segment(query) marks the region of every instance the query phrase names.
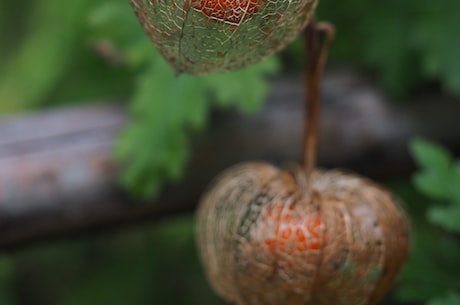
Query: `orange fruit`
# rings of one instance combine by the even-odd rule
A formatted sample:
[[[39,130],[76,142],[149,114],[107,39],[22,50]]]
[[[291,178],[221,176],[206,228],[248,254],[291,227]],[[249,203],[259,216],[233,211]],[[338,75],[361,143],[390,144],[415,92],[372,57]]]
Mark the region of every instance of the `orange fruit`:
[[[257,63],[267,57],[280,51],[293,41],[312,19],[318,0],[282,0],[278,1],[256,0],[166,0],[162,1],[140,0],[129,0],[142,26],[155,45],[177,74],[184,73],[199,75],[240,69]]]
[[[409,246],[409,224],[405,214],[388,191],[381,186],[363,177],[338,171],[313,171],[309,189],[303,168],[299,166],[285,170],[260,162],[252,162],[235,166],[224,172],[202,198],[198,212],[198,245],[207,276],[217,293],[232,304],[243,305],[376,305],[390,288],[408,254]]]
[[[244,21],[248,20],[250,18],[258,11],[258,7],[260,7],[262,1],[258,0],[192,0],[191,5],[192,8],[203,13],[205,15],[212,19],[216,20],[237,25]]]

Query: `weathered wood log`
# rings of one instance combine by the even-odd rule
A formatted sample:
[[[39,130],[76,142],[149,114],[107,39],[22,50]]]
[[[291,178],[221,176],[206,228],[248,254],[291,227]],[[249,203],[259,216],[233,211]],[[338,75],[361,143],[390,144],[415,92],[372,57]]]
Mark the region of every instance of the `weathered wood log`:
[[[240,161],[260,159],[276,162],[300,159],[302,130],[302,77],[293,76],[274,80],[272,91],[263,110],[253,117],[245,117],[235,111],[213,113],[211,127],[205,134],[194,136],[192,143],[192,156],[185,176],[180,182],[168,185],[154,202],[136,202],[124,193],[117,182],[118,168],[111,155],[114,140],[127,119],[123,107],[114,105],[103,105],[54,109],[35,114],[27,114],[0,119],[0,250],[10,250],[40,240],[103,229],[115,228],[193,210],[200,194],[211,179],[224,168]],[[460,142],[460,133],[458,127],[459,102],[439,95],[424,96],[411,103],[403,104],[389,103],[374,85],[358,75],[347,72],[334,72],[325,78],[320,131],[319,164],[328,167],[346,167],[375,178],[381,178],[409,173],[413,166],[407,152],[407,140],[416,135],[425,136],[457,149]]]

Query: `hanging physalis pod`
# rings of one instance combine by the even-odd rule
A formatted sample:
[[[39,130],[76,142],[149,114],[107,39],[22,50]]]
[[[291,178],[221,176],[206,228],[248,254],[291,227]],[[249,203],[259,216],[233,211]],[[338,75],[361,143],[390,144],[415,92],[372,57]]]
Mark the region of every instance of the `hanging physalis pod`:
[[[389,289],[408,254],[408,221],[404,213],[386,189],[365,178],[336,171],[314,171],[309,189],[303,170],[296,167],[286,171],[264,163],[248,163],[233,167],[222,174],[200,202],[198,218],[198,245],[208,278],[217,292],[232,305],[375,305]]]
[[[280,50],[293,40],[311,19],[317,0],[129,0],[145,31],[165,58],[177,73],[201,74],[238,69],[258,62],[262,59]]]

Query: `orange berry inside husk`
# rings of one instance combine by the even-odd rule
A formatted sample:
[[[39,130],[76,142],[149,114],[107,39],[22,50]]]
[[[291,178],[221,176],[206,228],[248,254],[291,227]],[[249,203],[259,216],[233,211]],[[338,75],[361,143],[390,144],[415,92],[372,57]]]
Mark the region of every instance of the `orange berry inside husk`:
[[[212,19],[223,22],[237,25],[250,18],[257,12],[261,4],[262,0],[192,0],[191,5],[192,8],[202,13]]]
[[[202,198],[198,212],[198,245],[207,276],[217,293],[233,305],[329,305],[333,304],[348,305],[376,305],[390,288],[409,252],[409,223],[405,213],[385,188],[363,177],[334,170],[328,171],[314,170],[309,187],[303,168],[298,166],[281,169],[265,163],[253,162],[234,166],[224,172]]]

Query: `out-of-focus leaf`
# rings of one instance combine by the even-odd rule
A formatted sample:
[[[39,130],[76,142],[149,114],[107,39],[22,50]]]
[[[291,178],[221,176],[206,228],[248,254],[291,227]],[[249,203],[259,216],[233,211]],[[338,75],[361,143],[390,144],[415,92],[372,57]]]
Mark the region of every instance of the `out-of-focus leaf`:
[[[149,63],[154,55],[154,49],[151,42],[141,28],[139,23],[131,9],[128,1],[116,0],[108,0],[99,2],[97,6],[91,11],[87,20],[88,38],[90,44],[97,45],[104,44],[109,47],[112,47],[116,57],[119,56],[121,61],[132,68],[142,68]]]
[[[414,139],[411,143],[410,148],[412,155],[421,169],[414,177],[414,182],[421,191],[434,198],[443,200],[450,198],[450,194],[451,184],[453,183],[451,170],[452,162],[452,158],[446,150],[439,146],[421,139]]]
[[[432,79],[440,79],[447,90],[458,95],[460,94],[460,57],[457,55],[460,54],[460,40],[456,38],[460,27],[460,13],[458,0],[445,0],[435,5],[429,1],[422,1],[422,6],[425,7],[424,13],[414,33],[415,42],[421,51],[421,66],[425,74]]]
[[[427,216],[429,221],[442,227],[447,230],[460,232],[460,164],[452,162],[452,158],[448,151],[438,145],[429,142],[421,139],[416,139],[411,142],[410,148],[413,156],[421,168],[419,172],[414,175],[414,183],[420,191],[434,199],[441,200],[444,205],[433,205],[429,208]]]
[[[392,0],[373,2],[365,0],[352,0],[340,3],[332,0],[321,0],[319,7],[318,14],[320,18],[331,21],[336,25],[338,35],[331,52],[331,62],[343,64],[347,66],[354,65],[375,73],[385,88],[394,95],[401,96],[409,94],[429,82],[435,81],[440,82],[447,91],[458,96],[460,92],[460,59],[457,55],[460,51],[460,44],[457,38],[460,19],[460,2],[453,0],[438,1],[422,0],[408,0],[404,1]]]
[[[451,301],[438,297],[460,287],[460,279],[458,275],[460,271],[460,262],[457,258],[456,253],[460,253],[460,244],[455,236],[446,233],[445,231],[460,232],[460,202],[458,196],[460,185],[459,165],[453,162],[452,158],[448,151],[438,145],[422,139],[416,139],[411,142],[410,149],[413,156],[420,168],[414,177],[414,185],[422,194],[440,202],[429,205],[426,215],[426,219],[415,218],[412,224],[415,231],[412,255],[405,269],[401,283],[397,291],[398,299],[409,301],[420,301],[433,300],[428,304],[443,304]],[[430,223],[436,225],[430,227]]]
[[[205,118],[205,114],[199,113],[206,111],[206,100],[203,90],[203,84],[196,79],[185,75],[176,78],[171,70],[163,60],[157,56],[146,70],[139,80],[138,87],[132,101],[131,112],[133,116],[134,123],[127,127],[123,133],[118,145],[117,154],[126,166],[123,176],[123,181],[130,189],[141,195],[151,195],[156,193],[163,179],[176,179],[180,176],[187,154],[187,142],[184,128],[195,128],[201,123],[199,117]]]
[[[362,60],[369,66],[375,67],[379,72],[380,79],[385,88],[394,94],[399,96],[404,94],[412,89],[420,79],[419,75],[417,57],[413,55],[415,52],[411,37],[415,22],[414,18],[409,18],[409,11],[416,9],[413,6],[393,1],[383,1],[375,4],[374,11],[371,17],[365,18],[360,26],[364,28],[363,39],[366,43],[360,47],[364,48]],[[392,22],[387,22],[390,15]]]
[[[70,1],[41,0],[34,3],[36,10],[34,15],[31,19],[29,33],[25,38],[18,52],[8,59],[8,63],[0,73],[0,106],[3,111],[11,111],[28,106],[34,106],[45,98],[72,60],[77,42],[83,26],[84,17],[92,2],[88,0]]]
[[[433,143],[427,141],[420,138],[416,138],[411,141],[410,148],[412,155],[421,167],[435,171],[445,171],[449,170],[452,163],[452,158],[449,152],[442,147]]]
[[[11,290],[11,280],[14,275],[13,260],[6,256],[0,256],[0,305],[7,305],[14,304],[13,299],[14,301],[14,296]]]
[[[274,73],[279,70],[279,63],[274,56],[259,64],[248,68],[233,72],[210,75],[202,78],[201,82],[205,83],[209,90],[213,92],[216,96],[216,102],[221,106],[228,106],[232,104],[237,104],[244,112],[253,112],[260,108],[264,98],[269,89],[269,86],[264,75],[269,75]]]
[[[185,304],[189,305],[216,304],[210,289],[206,283],[197,258],[194,240],[194,218],[189,216],[177,218],[155,224],[152,229],[138,230],[108,239],[102,237],[98,242],[98,248],[91,251],[96,255],[79,256],[86,259],[86,276],[81,278],[73,285],[69,287],[66,300],[58,304],[71,305],[82,305],[95,304],[102,305],[133,304],[138,305],[161,304]],[[48,262],[52,270],[53,262],[50,256]]]
[[[107,258],[103,265],[96,269],[92,275],[88,275],[86,279],[76,287],[77,293],[67,300],[66,305],[106,304],[115,305],[138,304],[148,304],[146,301],[146,293],[150,285],[150,279],[153,273],[149,266],[146,254],[136,253],[138,249],[132,248],[135,253],[131,256],[125,255],[121,252]],[[130,259],[133,257],[137,258],[134,260]]]
[[[460,294],[452,291],[450,293],[443,297],[439,297],[435,299],[431,300],[426,304],[429,305],[456,305],[460,304]]]
[[[396,293],[399,300],[406,302],[422,302],[427,300],[444,294],[460,285],[460,280],[458,276],[460,269],[460,262],[454,254],[460,252],[460,245],[454,237],[447,234],[441,230],[437,230],[424,220],[417,218],[412,220],[412,251],[401,278],[398,282]]]
[[[259,106],[268,90],[268,86],[264,77],[276,70],[277,65],[273,60],[269,60],[248,69],[226,74],[203,77],[194,77],[186,75],[175,76],[172,70],[160,56],[156,55],[147,67],[138,84],[131,108],[133,123],[126,128],[122,135],[117,147],[117,155],[126,167],[122,176],[123,182],[129,189],[142,196],[150,196],[156,194],[165,180],[176,180],[181,176],[187,157],[187,134],[191,131],[199,131],[205,126],[211,100],[207,97],[211,92],[217,96],[217,102],[223,105],[234,104],[247,111],[253,110]]]
[[[450,191],[451,197],[453,202],[460,206],[460,161],[456,161],[453,165],[452,170],[452,179],[453,183],[452,183]]]
[[[447,207],[432,206],[428,212],[428,218],[432,223],[437,224],[449,231],[460,233],[460,205],[451,205]]]
[[[87,11],[83,23],[84,27],[80,39],[80,43],[76,49],[74,59],[60,80],[58,85],[50,98],[55,101],[91,101],[103,99],[119,100],[133,94],[135,84],[135,80],[154,55],[154,50],[151,43],[140,27],[139,23],[132,11],[128,1],[118,0],[97,1]]]

